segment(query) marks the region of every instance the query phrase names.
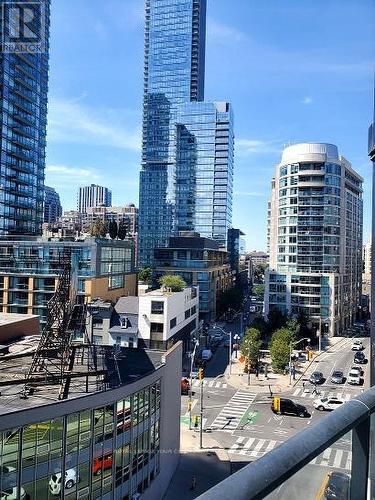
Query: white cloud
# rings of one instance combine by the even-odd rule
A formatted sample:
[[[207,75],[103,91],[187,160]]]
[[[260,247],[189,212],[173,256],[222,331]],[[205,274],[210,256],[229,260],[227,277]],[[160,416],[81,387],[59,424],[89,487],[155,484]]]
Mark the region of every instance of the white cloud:
[[[75,167],[63,165],[46,165],[46,184],[57,188],[67,186],[77,186],[100,181],[102,177],[94,168],[86,167]]]
[[[282,142],[274,140],[273,141],[269,141],[253,139],[235,139],[235,146],[236,152],[240,155],[245,156],[253,154],[258,154],[277,153],[282,151]]]
[[[306,96],[306,98],[305,96],[301,102],[303,104],[307,104],[305,105],[311,104],[313,100],[312,99],[310,96]]]
[[[226,43],[228,40],[232,42],[239,42],[247,39],[247,35],[239,30],[225,24],[216,21],[212,19],[208,19],[207,24],[207,36],[217,42],[221,42]]]
[[[48,140],[52,142],[67,143],[78,143],[107,146],[135,151],[139,151],[141,147],[141,129],[139,125],[136,125],[132,128],[124,125],[124,121],[132,115],[132,121],[138,121],[138,114],[130,110],[114,109],[100,109],[94,110],[81,104],[85,96],[78,99],[70,100],[51,98],[50,103],[48,119]]]

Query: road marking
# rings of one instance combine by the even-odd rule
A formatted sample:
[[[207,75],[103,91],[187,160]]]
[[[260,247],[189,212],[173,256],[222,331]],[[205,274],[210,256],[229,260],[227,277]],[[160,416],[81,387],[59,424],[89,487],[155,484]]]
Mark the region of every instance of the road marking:
[[[228,402],[211,424],[211,429],[219,431],[232,432],[239,426],[241,419],[257,395],[255,393],[251,393],[238,391]],[[229,419],[228,417],[234,417]]]
[[[327,448],[323,453],[322,461],[321,465],[328,465],[328,461],[332,451],[332,448]]]
[[[258,452],[260,451],[264,444],[266,440],[261,438],[254,448],[254,450],[250,452],[249,456],[257,456]]]
[[[280,441],[263,439],[251,438],[238,437],[235,443],[231,447],[227,452],[231,454],[245,455],[250,457],[254,457],[258,458],[262,456],[266,453],[270,451],[281,443]]]
[[[208,383],[208,387],[212,387],[215,381],[213,380]]]
[[[239,453],[242,455],[246,455],[252,444],[255,440],[255,438],[249,438],[248,440]]]
[[[338,468],[340,467],[343,454],[343,451],[341,450],[337,450],[335,454],[335,455],[333,463],[333,467]]]
[[[193,410],[193,409],[197,403],[199,401],[196,399],[192,399],[191,409]],[[185,416],[190,416],[190,412],[188,409],[184,415]]]

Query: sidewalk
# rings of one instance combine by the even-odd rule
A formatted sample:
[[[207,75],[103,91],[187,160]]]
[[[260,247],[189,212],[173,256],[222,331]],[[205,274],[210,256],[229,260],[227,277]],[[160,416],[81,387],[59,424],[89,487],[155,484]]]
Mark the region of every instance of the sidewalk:
[[[170,484],[164,497],[164,500],[191,500],[202,494],[216,484],[230,475],[230,461],[228,455],[211,436],[204,433],[203,438],[204,449],[199,451],[199,432],[190,431],[181,426],[181,448],[179,464],[173,476]],[[196,477],[196,486],[194,490],[191,489],[192,477]]]

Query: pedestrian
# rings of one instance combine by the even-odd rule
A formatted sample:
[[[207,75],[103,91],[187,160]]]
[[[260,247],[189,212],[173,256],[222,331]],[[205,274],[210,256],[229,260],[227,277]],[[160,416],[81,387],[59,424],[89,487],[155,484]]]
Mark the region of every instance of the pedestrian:
[[[194,476],[193,475],[191,481],[191,485],[190,489],[192,490],[195,490],[197,483],[196,477]]]
[[[302,386],[303,388],[303,392],[305,389],[305,382],[303,382]]]
[[[312,392],[312,394],[318,394],[317,390],[316,383],[314,383],[314,388]]]

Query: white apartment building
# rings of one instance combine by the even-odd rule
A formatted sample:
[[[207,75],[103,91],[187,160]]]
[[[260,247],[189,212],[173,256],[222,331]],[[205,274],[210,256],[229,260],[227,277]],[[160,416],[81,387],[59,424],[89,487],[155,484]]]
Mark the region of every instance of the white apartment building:
[[[199,302],[199,294],[198,287],[186,287],[182,292],[168,292],[161,289],[151,291],[139,297],[139,309],[138,326],[139,330],[138,341],[138,345],[151,348],[162,349],[169,349],[173,344],[179,340],[183,341],[185,351],[189,349],[191,338],[198,328]]]
[[[270,266],[266,275],[265,316],[273,308],[293,314],[302,311],[308,315],[313,325],[318,328],[321,321],[329,335],[336,335],[354,322],[361,295],[362,259],[362,220],[363,216],[362,179],[352,168],[350,163],[340,155],[335,145],[320,143],[301,143],[284,148],[280,164],[276,166],[275,176],[272,181],[268,224]]]
[[[79,213],[86,213],[88,208],[90,207],[107,206],[111,206],[112,202],[112,192],[106,187],[92,184],[88,186],[80,187],[78,192],[77,207]]]

